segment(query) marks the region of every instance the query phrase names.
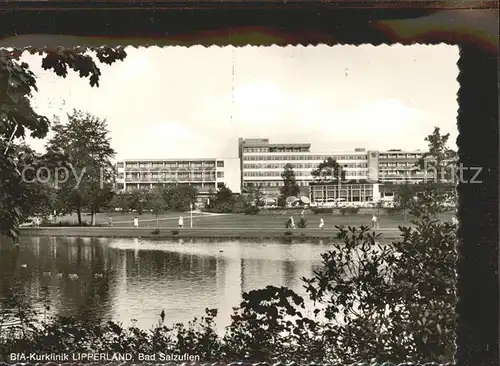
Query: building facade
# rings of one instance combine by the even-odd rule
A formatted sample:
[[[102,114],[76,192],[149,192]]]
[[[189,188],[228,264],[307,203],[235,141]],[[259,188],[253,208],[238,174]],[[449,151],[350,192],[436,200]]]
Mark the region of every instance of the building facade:
[[[310,144],[303,143],[291,144],[271,144],[268,139],[239,139],[239,155],[241,162],[241,185],[243,189],[253,186],[260,186],[268,194],[278,194],[280,187],[284,185],[281,175],[286,164],[291,164],[295,174],[298,185],[307,191],[310,184],[314,182],[312,170],[317,168],[319,164],[330,157],[336,160],[343,168],[346,174],[345,179],[350,180],[368,180],[368,167],[367,154],[364,149],[356,149],[352,151],[342,151],[326,153],[310,152]]]
[[[147,189],[174,184],[187,184],[197,188],[200,196],[207,196],[210,190],[216,190],[224,184],[235,193],[240,193],[247,188],[259,186],[267,197],[276,198],[283,184],[282,175],[285,165],[290,164],[294,171],[302,195],[306,196],[317,202],[329,202],[333,200],[345,200],[351,202],[375,201],[379,194],[373,183],[416,183],[433,180],[436,174],[432,170],[422,171],[416,164],[425,152],[418,150],[366,150],[360,147],[350,151],[311,152],[311,143],[270,143],[269,139],[247,139],[239,138],[238,143],[238,158],[219,159],[215,158],[185,159],[129,159],[117,162],[117,191],[130,191],[136,189]],[[344,181],[340,187],[334,184],[320,185],[313,178],[312,171],[328,158],[334,158],[345,172],[345,180],[354,185],[346,185]]]
[[[434,179],[436,174],[431,170],[422,170],[417,166],[417,162],[423,157],[424,152],[419,150],[412,150],[390,149],[392,150],[376,151],[371,152],[370,156],[373,166],[377,166],[377,181],[381,182],[400,183],[419,183],[425,181],[430,181]]]
[[[211,159],[129,159],[120,161],[116,163],[116,169],[117,173],[116,182],[118,191],[127,192],[137,189],[152,189],[156,187],[182,184],[186,184],[197,188],[200,195],[204,195],[208,194],[210,189],[216,190],[224,184],[235,193],[241,193],[240,176],[240,164],[239,159],[217,159],[213,158]]]
[[[366,182],[362,183],[350,183],[344,184],[328,183],[324,184],[320,183],[312,183],[310,186],[310,197],[311,203],[322,205],[325,204],[355,203],[359,204],[366,203],[371,203],[379,201],[381,198],[379,183],[371,183]]]

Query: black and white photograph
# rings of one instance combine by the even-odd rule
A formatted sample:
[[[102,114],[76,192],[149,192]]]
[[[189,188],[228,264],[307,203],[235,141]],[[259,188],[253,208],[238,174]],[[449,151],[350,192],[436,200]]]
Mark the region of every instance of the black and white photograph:
[[[126,362],[181,365],[226,365],[234,362],[301,365],[396,365],[406,362],[453,364],[456,340],[457,183],[462,183],[467,169],[470,185],[481,181],[481,167],[463,167],[457,160],[458,74],[459,47],[451,45],[365,45],[179,47],[55,48],[23,50],[0,48],[0,363],[119,364]]]

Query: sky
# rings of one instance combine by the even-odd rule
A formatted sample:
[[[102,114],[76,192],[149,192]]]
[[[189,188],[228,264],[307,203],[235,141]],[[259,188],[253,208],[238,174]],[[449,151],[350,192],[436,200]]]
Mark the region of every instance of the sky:
[[[424,139],[438,125],[444,133],[450,133],[450,147],[456,149],[458,102],[457,104],[459,47],[446,45],[378,46],[364,45],[360,46],[216,47],[173,47],[127,48],[127,58],[110,66],[101,64],[100,87],[91,87],[87,79],[81,79],[72,70],[65,80],[41,68],[41,57],[31,55],[23,56],[37,77],[39,91],[33,95],[34,110],[50,118],[57,114],[64,122],[68,113],[77,108],[106,120],[117,159],[148,158],[237,158],[237,138],[269,138],[271,143],[312,143],[311,151],[324,152],[361,148],[372,149],[407,148],[424,149],[428,146]],[[43,151],[44,141],[27,139],[38,151]]]

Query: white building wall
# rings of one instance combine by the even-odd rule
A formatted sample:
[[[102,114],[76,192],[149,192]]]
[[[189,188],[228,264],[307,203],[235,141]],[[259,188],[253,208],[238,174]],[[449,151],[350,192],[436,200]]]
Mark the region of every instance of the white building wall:
[[[221,161],[224,163],[224,167],[216,166],[216,185],[220,182],[224,183],[233,193],[241,193],[241,185],[240,162],[239,158],[226,158],[224,159],[218,159],[217,162]],[[219,172],[223,172],[223,177],[219,177]]]
[[[380,200],[381,198],[380,188],[378,183],[374,183],[376,184],[373,184],[373,201],[375,202]]]
[[[294,171],[298,182],[312,182],[313,178],[310,172],[328,157],[332,157],[342,166],[351,164],[364,165],[362,166],[348,166],[343,168],[346,173],[346,179],[351,180],[366,180],[368,177],[368,164],[366,152],[354,152],[349,152],[319,153],[314,152],[260,153],[243,153],[243,181],[274,181],[278,182],[282,180],[281,175],[283,171],[283,166],[288,163],[298,167],[294,167]],[[249,168],[248,165],[261,166]]]

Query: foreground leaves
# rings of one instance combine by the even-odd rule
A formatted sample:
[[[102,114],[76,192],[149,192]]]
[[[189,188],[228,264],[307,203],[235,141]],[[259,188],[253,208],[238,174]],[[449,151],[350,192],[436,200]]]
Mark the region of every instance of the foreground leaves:
[[[23,203],[30,193],[25,191],[26,185],[21,182],[21,170],[13,156],[9,154],[9,149],[13,148],[12,141],[23,139],[28,135],[34,138],[44,138],[49,130],[49,122],[48,118],[35,112],[31,104],[31,97],[38,91],[36,77],[27,63],[20,60],[24,52],[41,55],[43,69],[52,71],[59,76],[64,77],[68,76],[68,70],[74,70],[80,77],[88,79],[91,86],[98,86],[101,73],[97,63],[111,64],[126,57],[126,51],[122,48],[99,47],[92,49],[80,47],[68,49],[60,47],[46,47],[42,48],[12,49],[0,49],[0,188],[0,235],[5,235],[17,241],[19,224],[22,220]]]
[[[245,293],[240,306],[234,309],[230,325],[222,337],[217,334],[214,320],[217,314],[215,309],[207,310],[205,317],[185,325],[164,326],[163,319],[154,330],[146,331],[133,327],[126,329],[115,323],[95,323],[91,326],[69,319],[58,319],[33,331],[30,336],[4,334],[0,348],[3,358],[12,352],[36,352],[42,350],[56,352],[122,352],[154,354],[160,352],[176,354],[187,353],[199,355],[203,361],[289,362],[326,364],[362,362],[451,362],[455,351],[455,279],[456,241],[454,225],[433,220],[426,216],[417,219],[413,229],[401,227],[401,239],[391,244],[379,244],[380,237],[366,228],[339,228],[339,233],[331,244],[331,249],[322,255],[322,265],[311,278],[302,278],[310,299],[304,298],[288,288],[271,286]]]

